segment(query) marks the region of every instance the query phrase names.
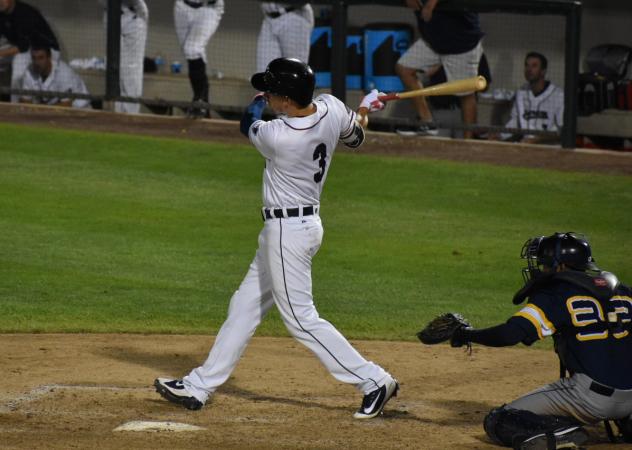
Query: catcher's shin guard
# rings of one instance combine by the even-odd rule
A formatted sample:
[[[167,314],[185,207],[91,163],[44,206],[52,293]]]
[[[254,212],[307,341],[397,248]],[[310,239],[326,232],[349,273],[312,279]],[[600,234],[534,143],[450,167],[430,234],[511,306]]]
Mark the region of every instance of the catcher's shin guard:
[[[494,443],[506,446],[511,446],[515,442],[516,438],[526,438],[540,433],[544,433],[559,429],[563,427],[575,426],[579,424],[573,419],[569,417],[538,415],[529,411],[506,408],[503,404],[503,406],[490,411],[484,419],[484,428],[486,433]]]

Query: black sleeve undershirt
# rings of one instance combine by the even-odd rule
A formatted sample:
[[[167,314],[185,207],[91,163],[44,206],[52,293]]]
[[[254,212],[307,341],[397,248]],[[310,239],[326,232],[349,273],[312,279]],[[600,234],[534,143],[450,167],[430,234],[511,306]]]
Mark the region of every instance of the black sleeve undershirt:
[[[503,324],[488,328],[482,329],[461,329],[457,331],[457,339],[462,342],[469,342],[481,344],[486,346],[497,347],[512,346],[517,344],[526,340],[528,336],[526,331],[521,327],[512,321]]]

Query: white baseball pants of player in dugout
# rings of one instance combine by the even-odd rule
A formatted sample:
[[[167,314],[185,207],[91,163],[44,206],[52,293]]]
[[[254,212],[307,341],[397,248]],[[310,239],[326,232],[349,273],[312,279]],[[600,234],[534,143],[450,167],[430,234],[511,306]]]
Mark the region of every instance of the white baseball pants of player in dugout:
[[[120,58],[120,95],[128,97],[142,98],[144,59],[148,25],[148,10],[144,0],[122,0]],[[115,112],[140,113],[140,103],[115,102]]]
[[[264,17],[258,38],[257,44],[256,67],[258,72],[264,71],[269,62],[280,57],[295,58],[307,63],[309,58],[311,35],[314,24],[313,8],[308,4],[288,12],[284,8],[291,8],[291,5],[271,2],[263,2],[261,6]]]
[[[321,220],[318,215],[266,220],[263,228],[258,237],[259,247],[246,275],[240,286],[231,299],[227,318],[219,332],[207,360],[183,379],[183,383],[189,393],[203,402],[230,376],[256,329],[272,306],[276,304],[285,325],[293,337],[310,349],[337,380],[355,385],[357,389],[366,394],[374,390],[391,379],[390,375],[378,365],[364,359],[332,324],[320,317],[313,303],[311,269],[312,259],[320,247],[323,235]]]
[[[207,62],[206,47],[210,39],[216,31],[218,27],[222,16],[224,12],[224,0],[218,0],[209,4],[208,0],[191,2],[188,3],[202,5],[198,7],[193,7],[181,0],[176,0],[174,6],[174,19],[177,37],[184,55],[187,60],[191,60],[202,59],[205,63]]]

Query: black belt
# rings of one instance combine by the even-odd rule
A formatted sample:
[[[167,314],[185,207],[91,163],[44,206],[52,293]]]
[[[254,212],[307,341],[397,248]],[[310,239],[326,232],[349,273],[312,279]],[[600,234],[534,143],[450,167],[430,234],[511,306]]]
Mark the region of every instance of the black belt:
[[[287,13],[300,9],[296,7],[291,6],[284,8],[283,12],[278,11],[270,12],[266,13],[267,16],[271,18],[275,19],[286,13]]]
[[[194,2],[190,0],[183,0],[184,3],[189,6],[193,8],[199,8],[206,5],[213,5],[218,1],[216,0],[206,0],[202,2]]]
[[[282,208],[264,208],[262,211],[262,217],[264,221],[275,218],[294,217],[299,217],[301,211],[299,207],[295,208],[285,208],[285,216]],[[302,207],[302,216],[310,216],[318,213],[318,207],[308,206]]]
[[[599,383],[593,380],[589,388],[592,391],[601,395],[609,397],[613,395],[615,391],[615,389],[609,386],[604,385]]]

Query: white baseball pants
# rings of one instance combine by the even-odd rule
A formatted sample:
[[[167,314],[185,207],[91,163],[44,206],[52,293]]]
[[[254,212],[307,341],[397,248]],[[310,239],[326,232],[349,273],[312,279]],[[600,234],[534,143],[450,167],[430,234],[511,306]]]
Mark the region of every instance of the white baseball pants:
[[[177,0],[174,5],[174,19],[177,36],[184,55],[187,60],[203,59],[205,63],[207,62],[206,51],[206,47],[210,39],[217,29],[224,11],[223,2],[218,1],[215,6],[203,6],[199,8],[193,8],[187,5],[181,0]]]
[[[120,90],[121,96],[134,97],[142,97],[143,83],[143,71],[145,47],[147,35],[147,19],[124,9],[121,19],[121,26],[122,32],[120,46]],[[115,112],[136,113],[140,113],[140,103],[135,103],[115,102]]]
[[[246,276],[240,286],[231,299],[227,318],[221,328],[205,363],[183,378],[184,387],[200,401],[205,402],[214,391],[229,378],[257,327],[270,309],[275,304],[289,332],[316,355],[322,363],[337,380],[354,385],[366,395],[389,380],[390,375],[379,366],[363,358],[331,323],[319,317],[312,298],[311,263],[321,244],[323,233],[321,221],[318,216],[266,220],[259,237],[259,248]]]
[[[283,14],[277,18],[264,17],[258,38],[256,63],[257,73],[265,70],[269,62],[279,57],[296,58],[308,64],[311,35],[314,24],[313,11],[310,5],[306,5],[301,10]]]

